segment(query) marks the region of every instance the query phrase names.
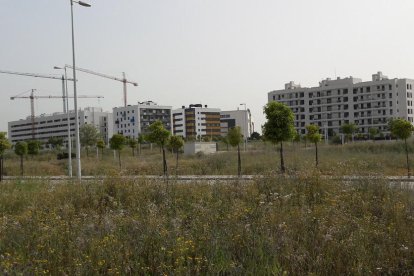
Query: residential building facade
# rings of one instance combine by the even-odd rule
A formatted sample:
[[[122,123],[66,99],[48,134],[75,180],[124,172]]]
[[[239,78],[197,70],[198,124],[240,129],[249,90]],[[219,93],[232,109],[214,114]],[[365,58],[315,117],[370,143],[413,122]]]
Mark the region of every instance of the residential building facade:
[[[305,134],[307,125],[314,124],[319,126],[325,137],[340,133],[340,127],[344,124],[353,123],[357,125],[359,134],[368,134],[370,128],[376,128],[381,132],[385,134],[389,134],[387,126],[390,119],[395,118],[403,118],[413,123],[413,92],[414,80],[408,79],[390,79],[379,72],[372,75],[372,80],[365,82],[358,78],[350,77],[342,79],[338,78],[335,80],[328,79],[321,81],[317,87],[306,88],[292,82],[285,85],[285,89],[281,90],[272,91],[268,93],[268,101],[276,101],[281,102],[289,106],[293,111],[295,118],[295,128],[301,134]]]
[[[209,138],[217,137],[221,135],[220,128],[220,109],[216,108],[210,108],[206,105],[204,106],[200,104],[190,104],[187,109],[184,105],[181,109],[177,109],[173,111],[173,116],[174,134],[181,136],[185,138],[192,138],[196,139],[204,137],[211,137]]]
[[[220,112],[221,131],[221,135],[223,136],[227,135],[229,129],[234,128],[232,127],[238,126],[241,128],[241,132],[244,138],[247,139],[250,137],[253,131],[253,124],[249,108],[245,110],[241,110],[223,111]]]
[[[25,119],[14,121],[8,123],[8,135],[9,139],[13,144],[19,141],[37,140],[46,143],[50,137],[60,137],[64,139],[65,146],[67,146],[68,130],[68,117],[66,113],[59,112],[51,114],[43,114],[34,118],[34,127],[32,127],[32,120],[30,116]],[[103,111],[102,108],[96,107],[89,107],[78,111],[79,119],[79,125],[82,126],[87,124],[94,125],[99,131],[102,137],[107,144],[113,133],[112,113]],[[75,136],[75,113],[73,109],[69,114],[70,120],[70,129],[72,140]]]
[[[113,108],[113,119],[114,133],[122,134],[127,137],[134,138],[138,138],[138,135],[148,133],[148,129],[151,124],[159,119],[163,123],[165,128],[170,131],[172,130],[172,120],[171,113],[172,107],[170,106],[161,106],[151,101],[147,101],[145,102],[140,102],[136,105],[129,105],[125,107],[117,107]]]

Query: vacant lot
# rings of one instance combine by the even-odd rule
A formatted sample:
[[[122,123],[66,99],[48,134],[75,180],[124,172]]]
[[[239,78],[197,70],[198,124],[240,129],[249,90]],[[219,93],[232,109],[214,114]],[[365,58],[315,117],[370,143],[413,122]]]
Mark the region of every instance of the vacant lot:
[[[320,163],[319,170],[326,175],[406,175],[406,165],[404,149],[402,143],[398,141],[390,141],[376,142],[369,141],[352,143],[342,146],[320,144],[319,149]],[[115,174],[132,175],[156,175],[162,174],[161,154],[158,147],[154,146],[152,151],[147,144],[139,155],[132,156],[132,149],[125,148],[121,155],[122,167],[120,171],[118,161],[111,150],[107,150],[97,158],[95,151],[91,150],[88,157],[83,152],[82,161],[83,175],[111,175]],[[180,154],[177,172],[175,157],[172,153],[167,154],[169,171],[172,176],[176,173],[183,175],[210,175],[237,174],[237,154],[232,148],[229,152],[224,145],[219,145],[219,153],[212,155],[200,155],[185,157]],[[242,153],[242,173],[248,175],[272,173],[279,171],[279,156],[276,145],[256,141],[248,144],[248,150]],[[67,160],[56,160],[56,152],[44,152],[38,156],[25,158],[25,175],[67,175]],[[286,143],[285,148],[286,165],[289,173],[296,173],[305,172],[314,168],[314,158],[315,153],[314,146],[301,143]],[[10,151],[6,156],[5,165],[6,175],[20,175],[19,158]],[[410,155],[414,150],[414,142],[410,140]]]
[[[317,173],[300,173],[297,180],[291,180],[275,175],[246,184],[231,182],[224,184],[182,184],[144,181],[122,183],[108,177],[103,183],[65,184],[54,185],[49,183],[17,182],[0,185],[0,274],[32,274],[41,273],[59,275],[124,274],[157,275],[184,274],[263,275],[288,273],[293,275],[312,273],[326,275],[351,274],[392,274],[397,275],[414,273],[414,234],[414,200],[412,192],[396,187],[390,187],[387,183],[363,181],[347,185],[343,183],[321,180]]]

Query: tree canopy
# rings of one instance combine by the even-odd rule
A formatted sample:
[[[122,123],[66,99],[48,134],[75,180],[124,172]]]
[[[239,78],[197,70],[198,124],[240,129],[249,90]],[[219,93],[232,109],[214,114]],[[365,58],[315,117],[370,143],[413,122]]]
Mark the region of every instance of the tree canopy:
[[[390,132],[395,136],[400,139],[404,140],[409,138],[414,130],[414,128],[412,124],[408,121],[400,118],[398,118],[390,121],[388,125]]]
[[[33,156],[39,154],[41,145],[41,142],[37,140],[31,140],[27,142],[28,148],[28,154]]]
[[[0,132],[0,156],[4,156],[3,155],[6,150],[11,148],[11,144],[7,138],[5,132]]]
[[[294,117],[293,113],[289,107],[282,103],[272,101],[268,103],[264,108],[264,113],[266,117],[267,121],[263,126],[263,130],[262,132],[265,139],[273,143],[278,143],[290,140],[292,138],[295,131],[294,126]]]
[[[86,125],[82,125],[79,129],[79,133],[80,141],[81,145],[87,149],[96,145],[97,140],[100,138],[100,134],[97,128],[93,125],[89,124],[84,124]]]

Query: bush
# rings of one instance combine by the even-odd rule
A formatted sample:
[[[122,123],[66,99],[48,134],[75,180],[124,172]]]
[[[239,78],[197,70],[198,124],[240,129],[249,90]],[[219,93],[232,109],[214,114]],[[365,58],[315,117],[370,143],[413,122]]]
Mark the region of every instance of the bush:
[[[58,153],[57,156],[57,160],[67,159],[69,158],[69,154],[65,152],[66,153]],[[74,158],[76,158],[76,154],[75,153],[71,153],[71,157]]]

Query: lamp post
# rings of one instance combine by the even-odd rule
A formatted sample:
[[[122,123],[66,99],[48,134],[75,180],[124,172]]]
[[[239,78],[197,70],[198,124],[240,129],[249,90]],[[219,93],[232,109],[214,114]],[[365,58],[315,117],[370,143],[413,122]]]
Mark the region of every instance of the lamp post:
[[[248,150],[247,149],[247,138],[248,128],[247,130],[248,126],[245,130],[245,128],[248,123],[247,116],[247,112],[246,103],[243,103],[239,104],[244,106],[245,115],[245,119],[243,128],[244,142],[244,151]]]
[[[62,67],[54,66],[54,69],[57,69],[64,70],[64,74],[65,86],[63,86],[63,94],[66,99],[66,104],[67,124],[67,131],[68,139],[67,137],[68,149],[68,174],[71,179],[73,175],[72,168],[72,143],[70,127],[70,118],[69,99],[68,90],[67,77],[67,73],[66,66]],[[62,78],[63,80],[63,75]]]
[[[75,121],[75,136],[76,150],[77,172],[77,177],[80,182],[81,180],[81,168],[80,147],[79,124],[79,117],[77,103],[77,87],[76,82],[75,80],[73,84],[74,94],[74,99]],[[75,58],[75,45],[74,30],[73,7],[73,3],[76,3],[82,6],[87,7],[91,7],[91,5],[83,2],[82,1],[78,1],[70,0],[71,8],[71,21],[72,39],[72,43],[73,73],[73,79],[76,80],[76,72],[75,67],[76,69]]]

